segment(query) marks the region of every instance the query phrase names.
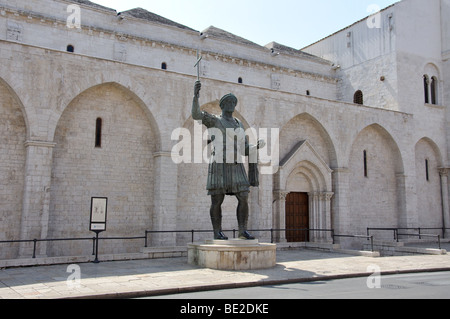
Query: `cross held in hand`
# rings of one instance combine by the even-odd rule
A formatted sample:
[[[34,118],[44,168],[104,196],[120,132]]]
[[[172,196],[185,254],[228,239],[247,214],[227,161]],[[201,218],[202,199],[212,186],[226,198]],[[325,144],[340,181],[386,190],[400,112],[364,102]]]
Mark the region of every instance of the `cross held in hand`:
[[[197,67],[197,81],[200,81],[200,63],[203,57],[201,56],[199,56],[199,52],[197,49],[197,61],[195,65],[193,66],[196,67]]]

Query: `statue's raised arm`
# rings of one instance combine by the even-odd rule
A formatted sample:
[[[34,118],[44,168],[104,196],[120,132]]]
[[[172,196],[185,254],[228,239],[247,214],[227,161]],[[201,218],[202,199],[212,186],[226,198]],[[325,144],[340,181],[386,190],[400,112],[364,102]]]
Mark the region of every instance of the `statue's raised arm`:
[[[201,110],[200,111],[199,97],[201,88],[201,84],[200,81],[196,81],[195,83],[194,90],[194,95],[192,107],[192,116],[194,120],[202,120],[203,118],[203,114]]]

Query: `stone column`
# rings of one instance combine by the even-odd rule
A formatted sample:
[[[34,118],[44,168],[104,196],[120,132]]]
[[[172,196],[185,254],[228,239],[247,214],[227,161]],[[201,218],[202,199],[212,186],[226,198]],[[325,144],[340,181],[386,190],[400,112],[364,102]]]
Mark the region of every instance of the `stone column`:
[[[331,199],[334,193],[330,192],[308,192],[309,198],[310,222],[309,229],[317,229],[318,231],[310,231],[310,242],[331,242],[331,232],[319,231],[321,230],[327,230],[331,229]]]
[[[398,215],[398,227],[405,227],[410,228],[419,227],[419,217],[417,197],[417,188],[416,165],[415,160],[404,162],[403,172],[396,172],[396,184]],[[408,158],[415,159],[415,147],[408,147],[405,151],[404,158]]]
[[[442,204],[443,220],[443,224],[445,228],[450,228],[450,217],[449,206],[448,185],[448,173],[449,169],[445,168],[440,168],[439,170],[441,186],[442,198]],[[446,237],[449,237],[450,231],[450,230],[446,230],[445,235],[446,233]]]
[[[25,141],[26,153],[25,177],[22,212],[20,240],[44,239],[47,237],[48,227],[51,179],[53,148],[57,144],[43,141]],[[30,258],[32,255],[33,244],[29,243],[21,243],[19,251],[19,257]],[[46,247],[45,243],[38,243],[36,255],[46,255]]]
[[[331,200],[334,194],[333,192],[325,192],[321,194],[321,195],[323,203],[323,211],[322,215],[323,217],[321,227],[323,229],[329,230],[332,228],[331,221]],[[332,242],[331,232],[322,232],[322,239],[326,242]]]
[[[419,223],[417,207],[416,185],[415,176],[414,177],[403,174],[396,174],[397,195],[398,207],[398,227],[418,227]]]
[[[309,207],[309,229],[318,229],[319,227],[320,214],[319,209],[319,193],[317,192],[310,192],[308,193]],[[313,231],[310,231],[309,236],[310,243],[311,242],[316,242],[319,237],[317,232]]]
[[[277,190],[279,191],[274,191],[274,195],[273,195],[275,203],[274,203],[273,226],[274,229],[286,229],[286,199],[289,192],[282,190]],[[286,242],[286,231],[278,231],[274,233],[274,238],[276,242]]]
[[[331,207],[330,210],[330,227],[335,229],[336,233],[347,233],[349,228],[350,221],[349,220],[349,216],[348,201],[350,196],[349,183],[349,168],[333,168],[333,176],[332,181],[333,185],[334,195],[332,198],[333,208],[333,218],[331,218]]]
[[[177,165],[172,161],[171,152],[158,152],[154,154],[155,166],[154,203],[153,220],[152,231],[177,231],[177,180],[178,174]],[[176,246],[176,233],[160,233],[158,234],[153,234],[151,238],[152,246]]]

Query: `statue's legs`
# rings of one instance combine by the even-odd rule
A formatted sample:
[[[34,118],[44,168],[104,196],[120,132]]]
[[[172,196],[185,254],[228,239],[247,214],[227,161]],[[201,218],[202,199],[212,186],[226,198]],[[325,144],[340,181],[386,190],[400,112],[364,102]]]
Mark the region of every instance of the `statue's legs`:
[[[239,238],[242,239],[256,239],[252,235],[248,233],[248,223],[249,213],[248,196],[248,192],[244,192],[236,194],[237,200],[238,198],[237,217],[239,229]]]
[[[214,239],[219,240],[228,240],[228,238],[223,234],[222,229],[222,211],[221,207],[224,201],[225,197],[225,195],[212,195],[211,198],[212,203],[211,206],[210,212],[211,220],[214,232]]]

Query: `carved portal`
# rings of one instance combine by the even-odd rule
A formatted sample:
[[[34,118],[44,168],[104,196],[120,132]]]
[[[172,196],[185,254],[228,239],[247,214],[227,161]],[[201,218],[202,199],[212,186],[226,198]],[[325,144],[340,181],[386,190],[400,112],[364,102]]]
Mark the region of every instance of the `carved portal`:
[[[314,149],[312,145],[307,141],[300,141],[280,163],[280,168],[278,172],[275,176],[274,184],[276,190],[274,193],[274,218],[273,222],[274,228],[285,229],[286,225],[285,215],[287,195],[292,192],[299,192],[308,193],[309,201],[309,228],[317,231],[310,231],[309,240],[315,242],[331,242],[331,231],[324,231],[332,229],[331,218],[331,200],[334,194],[332,191],[332,171],[326,163]],[[285,240],[284,233],[281,231],[277,239],[281,241]]]

